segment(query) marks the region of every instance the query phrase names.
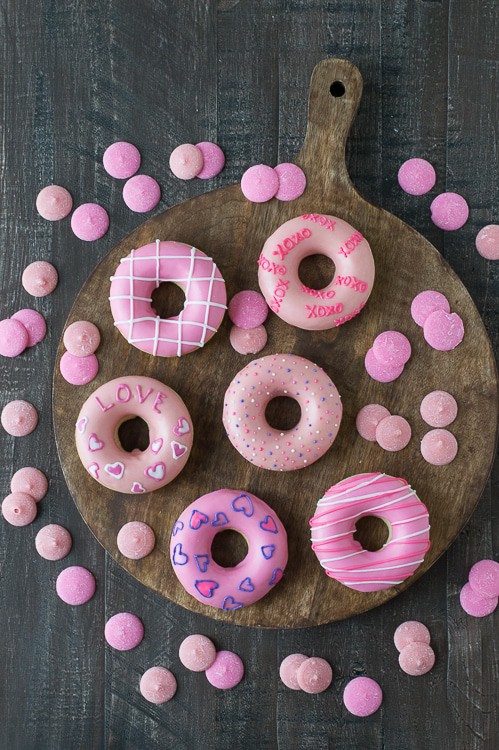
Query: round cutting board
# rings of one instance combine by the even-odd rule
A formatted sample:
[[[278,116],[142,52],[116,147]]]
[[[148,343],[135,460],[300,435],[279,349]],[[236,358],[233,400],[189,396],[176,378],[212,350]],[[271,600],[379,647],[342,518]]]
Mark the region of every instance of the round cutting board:
[[[357,68],[347,61],[332,59],[322,61],[313,71],[309,99],[309,118],[305,142],[297,160],[307,175],[307,189],[301,198],[292,202],[249,203],[236,185],[213,191],[169,209],[146,222],[111,250],[85,283],[72,308],[67,324],[83,318],[96,322],[102,333],[99,376],[84,388],[66,384],[59,372],[59,358],[64,350],[61,342],[54,372],[54,416],[57,445],[67,484],[88,526],[110,554],[143,584],[194,612],[241,625],[276,627],[297,627],[321,624],[354,615],[379,605],[401,592],[429,569],[465,525],[480,496],[491,467],[496,439],[498,393],[495,363],[485,329],[468,292],[435,248],[412,228],[390,214],[366,202],[351,185],[345,163],[345,143],[361,97],[362,79]],[[344,413],[339,435],[326,455],[306,469],[282,473],[259,469],[242,458],[226,437],[222,422],[224,394],[234,375],[254,357],[238,355],[229,344],[230,321],[226,317],[219,331],[203,349],[179,359],[152,357],[129,345],[114,326],[108,302],[109,278],[130,250],[158,239],[181,241],[198,247],[215,259],[225,279],[229,300],[239,289],[257,289],[257,258],[267,237],[284,221],[305,213],[333,214],[351,223],[368,239],[376,261],[376,278],[372,294],[363,312],[345,325],[323,332],[309,332],[289,326],[270,312],[267,323],[268,343],[261,355],[287,351],[304,356],[326,369],[342,396]],[[325,576],[310,547],[309,520],[326,488],[349,475],[376,470],[407,479],[430,510],[431,547],[417,573],[398,586],[374,593],[358,593]],[[182,510],[202,494],[224,487],[252,492],[273,506],[288,531],[289,561],[285,577],[268,595],[250,607],[228,612],[201,604],[184,591],[173,572],[168,553],[171,530]],[[81,406],[96,387],[114,378],[140,374],[158,379],[176,390],[188,406],[194,423],[195,441],[186,469],[171,483],[154,493],[136,496],[116,494],[95,482],[83,468],[75,448],[74,425]],[[420,440],[429,428],[419,417],[419,404],[426,393],[437,388],[453,393],[459,405],[459,415],[450,428],[459,442],[459,454],[449,466],[436,467],[425,463],[419,451]],[[464,321],[466,332],[463,342],[451,353],[432,350],[409,314],[412,297],[426,289],[442,290]],[[408,448],[391,454],[359,437],[355,429],[355,415],[365,403],[383,403],[391,412],[408,418],[414,433]],[[369,379],[362,362],[377,333],[389,329],[401,330],[411,340],[413,355],[399,379],[387,385]],[[152,555],[134,562],[120,555],[115,540],[121,525],[131,520],[143,520],[153,527],[158,541]],[[323,288],[329,280],[324,263],[308,261],[302,280],[313,288]],[[367,521],[362,540],[372,545],[379,530]],[[281,421],[290,418],[286,401],[279,406]]]

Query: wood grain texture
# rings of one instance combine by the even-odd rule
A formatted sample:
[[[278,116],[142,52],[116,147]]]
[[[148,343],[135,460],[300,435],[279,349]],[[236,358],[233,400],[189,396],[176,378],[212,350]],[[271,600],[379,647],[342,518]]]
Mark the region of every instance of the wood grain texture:
[[[62,479],[51,430],[49,383],[60,332],[77,293],[99,259],[142,222],[121,201],[121,183],[105,176],[100,159],[107,144],[121,138],[135,141],[143,153],[143,171],[158,178],[164,191],[159,211],[208,189],[200,180],[182,184],[168,173],[167,158],[175,144],[207,137],[220,142],[227,154],[227,168],[209,187],[229,186],[252,163],[292,159],[303,142],[307,117],[305,93],[314,64],[326,56],[346,57],[358,65],[364,77],[364,94],[346,151],[353,184],[365,197],[413,225],[440,250],[472,295],[497,352],[499,287],[497,264],[483,262],[472,248],[479,227],[498,219],[497,126],[499,119],[497,56],[498,21],[495,0],[388,0],[380,4],[365,0],[272,0],[266,3],[163,0],[68,3],[3,0],[0,17],[3,68],[0,230],[5,251],[0,254],[1,318],[26,305],[43,311],[49,322],[49,339],[17,360],[0,362],[2,404],[14,397],[31,397],[42,417],[36,433],[19,441],[0,434],[3,465],[1,488],[6,495],[11,473],[24,464],[38,465],[50,475],[51,486],[34,525],[23,530],[0,525],[0,651],[5,661],[0,676],[0,747],[28,750],[72,748],[245,750],[249,748],[373,750],[496,750],[498,733],[497,615],[482,621],[465,616],[457,598],[471,564],[481,557],[498,557],[497,467],[466,529],[430,571],[400,596],[367,614],[318,628],[261,631],[224,624],[189,612],[146,589],[106,555],[84,525]],[[68,222],[50,224],[37,217],[33,203],[39,187],[52,181],[67,185],[77,202],[98,199],[111,210],[110,234],[89,246],[72,237]],[[188,673],[178,664],[177,646],[189,632],[206,632],[220,648],[235,649],[246,661],[247,677],[236,690],[225,695],[208,687],[204,676]],[[414,680],[399,671],[391,639],[397,623],[414,617],[429,625],[438,659],[433,672]],[[276,678],[279,661],[294,650],[327,657],[336,671],[332,688],[319,697],[288,691]],[[92,604],[73,612],[56,600],[55,576],[67,564],[85,564],[95,572],[99,590]],[[147,636],[141,647],[125,655],[104,648],[101,637],[106,617],[123,610],[136,611],[144,620]],[[341,695],[347,680],[366,673],[382,682],[384,708],[369,719],[355,719],[342,708]],[[459,189],[471,200],[470,222],[458,232],[446,235],[431,224],[428,205],[441,189]],[[156,662],[172,667],[180,687],[174,702],[158,708],[144,703],[136,691],[139,674]],[[430,195],[417,198],[403,194],[395,183],[398,165],[411,155],[427,156],[436,166],[439,181]],[[76,542],[68,561],[52,564],[39,560],[33,550],[33,535],[48,520],[68,525]],[[54,260],[62,280],[56,293],[42,301],[27,297],[18,284],[23,266],[40,257]]]

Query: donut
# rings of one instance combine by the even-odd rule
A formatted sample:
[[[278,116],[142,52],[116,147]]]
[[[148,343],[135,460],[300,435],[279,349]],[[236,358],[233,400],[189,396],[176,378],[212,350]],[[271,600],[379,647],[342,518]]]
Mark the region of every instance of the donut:
[[[204,604],[225,610],[235,610],[252,604],[267,594],[282,579],[288,558],[287,535],[283,525],[272,508],[253,494],[236,490],[222,489],[204,495],[189,505],[182,513],[174,525],[170,545],[170,557],[175,574],[186,591]],[[248,546],[247,556],[234,567],[222,567],[213,560],[211,553],[212,544],[216,533],[230,529],[235,530],[244,536]]]
[[[87,472],[101,484],[115,491],[128,494],[138,494],[155,490],[169,483],[180,473],[188,459],[193,442],[193,426],[187,407],[175,391],[155,379],[139,376],[125,376],[108,382],[96,389],[84,403],[77,419],[75,435],[77,451]],[[120,444],[118,430],[122,423],[134,417],[140,417],[148,424],[150,441],[146,450],[135,449],[131,452],[125,451]]]
[[[362,310],[372,290],[375,275],[374,262],[370,246],[362,234],[345,221],[334,216],[315,214],[305,214],[282,224],[266,241],[258,259],[258,279],[261,290],[271,310],[287,323],[306,330],[322,330],[341,325],[355,316]],[[324,254],[334,262],[335,272],[331,284],[320,290],[311,289],[301,282],[299,276],[299,265],[306,256]]]
[[[200,250],[184,243],[157,241],[132,250],[129,255],[121,259],[120,264],[111,278],[110,303],[115,325],[130,344],[154,356],[179,357],[203,347],[216,332],[224,316],[227,300],[224,280],[213,260]],[[173,282],[185,292],[184,306],[179,315],[165,319],[160,317],[152,307],[152,292],[164,282]]]
[[[290,471],[303,468],[315,462],[329,449],[337,435],[342,416],[341,398],[335,386],[323,369],[307,359],[290,354],[277,354],[263,357],[252,361],[236,375],[226,391],[224,402],[223,422],[229,439],[238,452],[248,461],[261,468],[277,471]],[[301,408],[301,418],[296,426],[286,431],[281,431],[270,426],[265,415],[266,406],[273,398],[281,396],[289,397],[296,400]]]
[[[310,521],[312,532],[312,547],[327,575],[352,589],[365,592],[379,591],[401,583],[411,576],[422,562],[430,545],[429,537],[428,510],[405,480],[380,473],[363,473],[348,478],[332,486],[318,502],[316,514]],[[389,529],[389,539],[379,551],[371,551],[363,548],[353,537],[357,521],[363,516],[375,516],[384,520]]]

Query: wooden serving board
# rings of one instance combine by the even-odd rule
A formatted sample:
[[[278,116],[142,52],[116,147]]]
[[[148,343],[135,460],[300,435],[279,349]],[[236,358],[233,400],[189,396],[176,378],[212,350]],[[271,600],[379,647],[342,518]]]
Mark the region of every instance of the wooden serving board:
[[[485,328],[466,289],[435,248],[417,232],[392,215],[366,202],[351,185],[345,162],[345,143],[361,98],[362,78],[357,68],[346,60],[328,59],[316,65],[311,82],[306,140],[296,161],[305,171],[308,183],[304,195],[296,201],[258,204],[247,202],[236,184],[184,202],[147,221],[110,251],[85,283],[70,313],[67,324],[83,318],[96,322],[102,333],[99,376],[89,385],[77,388],[66,383],[59,374],[60,345],[54,373],[54,419],[58,451],[68,486],[88,526],[110,554],[142,583],[176,603],[210,617],[249,626],[298,627],[321,624],[351,616],[387,602],[427,571],[460,532],[476,505],[491,468],[496,440],[498,396],[495,362]],[[158,238],[194,244],[214,258],[226,280],[228,299],[241,289],[258,289],[256,261],[266,238],[282,223],[303,213],[326,213],[343,218],[366,235],[377,263],[374,290],[363,312],[345,325],[325,332],[307,332],[285,324],[271,312],[267,321],[268,343],[260,355],[287,351],[307,357],[325,369],[338,387],[345,411],[337,440],[323,458],[304,470],[280,473],[259,469],[242,458],[228,441],[222,423],[223,397],[230,380],[254,357],[238,355],[229,344],[230,321],[226,317],[219,331],[203,349],[178,359],[153,358],[130,345],[114,327],[108,300],[109,280],[120,260],[133,249]],[[422,566],[405,584],[375,593],[358,593],[326,577],[310,547],[309,519],[325,489],[346,476],[368,471],[381,471],[406,478],[430,510],[431,547]],[[253,606],[228,613],[202,604],[187,594],[178,582],[167,556],[172,525],[185,507],[202,494],[224,487],[251,491],[273,506],[288,531],[289,561],[284,581]],[[195,428],[194,448],[185,469],[172,483],[152,494],[137,496],[115,494],[94,481],[83,468],[75,449],[74,426],[81,405],[94,389],[113,378],[140,374],[154,377],[177,390],[189,408]],[[460,413],[450,428],[459,441],[459,454],[449,466],[435,467],[425,463],[419,451],[420,440],[428,429],[418,414],[423,395],[434,389],[448,390],[456,397]],[[442,290],[465,322],[466,338],[453,352],[431,350],[409,313],[412,297],[426,289]],[[393,413],[405,416],[412,425],[413,437],[407,449],[391,454],[362,439],[355,430],[355,416],[362,406],[373,401],[383,404]],[[404,332],[412,343],[413,355],[400,379],[383,385],[370,379],[364,369],[364,355],[378,333],[391,328]],[[153,526],[158,540],[154,553],[140,561],[127,560],[117,550],[116,536],[121,526],[131,520],[142,520]],[[313,288],[322,288],[328,281],[323,264],[308,261],[304,281]],[[374,540],[379,530],[366,528],[362,538]]]

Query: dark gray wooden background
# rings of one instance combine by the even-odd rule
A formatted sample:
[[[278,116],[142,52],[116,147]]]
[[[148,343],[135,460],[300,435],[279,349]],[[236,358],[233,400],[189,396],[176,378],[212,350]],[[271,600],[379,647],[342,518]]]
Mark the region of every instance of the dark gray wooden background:
[[[304,137],[308,83],[313,66],[325,56],[344,56],[359,65],[365,81],[364,96],[349,146],[351,175],[361,193],[415,226],[440,249],[472,294],[495,345],[498,341],[499,265],[482,260],[473,249],[477,229],[499,219],[498,125],[499,117],[498,3],[494,0],[259,0],[1,0],[2,144],[0,202],[0,318],[31,305],[45,314],[50,328],[46,341],[18,359],[0,361],[1,404],[18,397],[32,400],[40,411],[40,427],[29,437],[14,440],[2,431],[0,491],[7,495],[12,472],[25,464],[38,466],[50,476],[50,491],[33,526],[18,530],[0,522],[0,750],[89,750],[108,747],[118,750],[273,750],[381,750],[480,750],[499,747],[497,615],[477,621],[461,611],[457,596],[473,561],[498,554],[497,468],[469,524],[432,570],[405,593],[376,611],[329,626],[292,632],[239,629],[193,615],[149,592],[117,566],[104,552],[83,523],[65,486],[55,449],[51,419],[51,376],[56,346],[73,299],[99,258],[143,220],[122,204],[120,182],[107,177],[102,167],[102,152],[113,140],[130,139],[142,150],[144,172],[158,178],[164,192],[160,210],[209,188],[203,181],[180,182],[168,170],[169,152],[179,143],[214,139],[226,151],[227,168],[209,187],[235,183],[248,165],[292,160]],[[413,155],[429,157],[438,172],[437,190],[454,190],[468,197],[471,219],[461,231],[445,235],[429,221],[429,196],[414,199],[401,192],[395,178],[401,162]],[[86,244],[73,237],[67,221],[52,224],[41,219],[34,210],[37,191],[52,181],[69,187],[76,203],[97,200],[110,210],[112,228],[102,241]],[[232,692],[215,691],[201,675],[186,672],[176,657],[180,641],[191,632],[206,632],[220,647],[238,651],[246,663],[246,680]],[[431,674],[411,679],[399,670],[392,638],[395,627],[407,618],[422,619],[430,628],[438,661]],[[332,688],[314,697],[287,690],[278,680],[278,665],[285,655],[296,651],[325,656],[336,673]],[[55,597],[55,575],[68,564],[85,564],[96,574],[98,593],[86,607],[70,608]],[[342,689],[351,676],[368,674],[380,681],[385,695],[382,709],[367,719],[352,718],[341,705]],[[105,618],[125,609],[141,615],[147,632],[142,646],[129,653],[117,653],[103,646]],[[170,666],[178,677],[179,691],[172,702],[157,708],[145,702],[137,691],[140,674],[153,663]],[[70,557],[56,564],[41,560],[33,549],[36,531],[47,522],[60,522],[71,530],[75,543]],[[19,281],[24,266],[35,259],[51,259],[60,271],[60,285],[52,296],[36,301],[24,292]]]

